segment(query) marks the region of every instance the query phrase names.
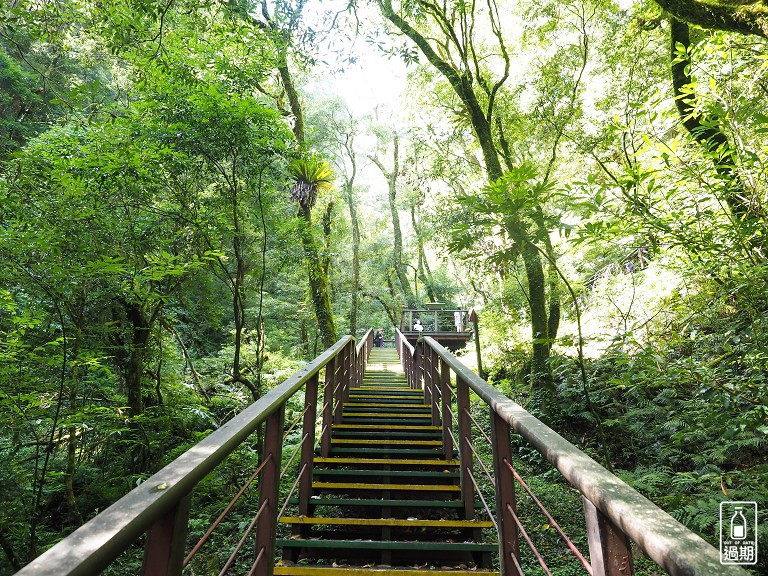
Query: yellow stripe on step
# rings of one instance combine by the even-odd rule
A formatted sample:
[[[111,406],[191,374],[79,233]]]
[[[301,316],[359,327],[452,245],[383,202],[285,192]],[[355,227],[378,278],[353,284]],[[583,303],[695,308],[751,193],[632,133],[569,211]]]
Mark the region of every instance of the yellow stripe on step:
[[[456,492],[460,491],[460,487],[453,485],[428,485],[406,484],[390,484],[368,483],[345,483],[323,482],[313,482],[312,487],[316,489],[346,489],[369,490],[414,491],[437,491]]]
[[[333,518],[300,516],[298,517],[284,517],[280,518],[280,523],[291,524],[332,525],[359,526],[377,526],[410,527],[455,528],[490,528],[494,525],[491,521],[469,520],[415,520],[384,518],[379,519],[369,518]]]
[[[361,464],[372,465],[376,464],[385,465],[409,465],[447,467],[456,466],[460,465],[460,461],[456,459],[450,460],[424,459],[375,458],[330,457],[314,457],[314,463],[347,465],[345,464]]]
[[[332,439],[331,444],[357,444],[378,445],[395,443],[399,445],[439,446],[443,444],[441,440],[412,440],[390,439],[392,440],[376,439],[363,440],[349,439]]]
[[[398,430],[407,431],[439,431],[443,429],[439,426],[425,425],[402,425],[372,424],[333,424],[332,428],[336,430],[381,430],[394,431]]]
[[[344,411],[342,416],[351,417],[368,417],[391,418],[431,418],[431,413],[417,414],[384,413],[353,412]]]
[[[474,568],[470,570],[447,570],[403,569],[379,568],[375,566],[362,568],[355,568],[336,566],[275,566],[273,574],[277,576],[367,576],[375,575],[380,576],[475,576],[479,575],[498,576],[500,572]]]

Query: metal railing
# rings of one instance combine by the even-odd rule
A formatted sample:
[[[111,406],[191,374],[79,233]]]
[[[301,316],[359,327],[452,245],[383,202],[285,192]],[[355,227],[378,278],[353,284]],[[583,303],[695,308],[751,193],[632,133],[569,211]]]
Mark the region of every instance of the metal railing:
[[[424,332],[463,332],[467,326],[467,310],[459,309],[442,309],[427,308],[423,309],[404,309],[401,313],[400,331],[405,332],[412,332],[416,330],[413,327],[417,319],[421,324]]]
[[[543,511],[588,574],[596,576],[634,574],[630,540],[668,574],[706,576],[747,575],[741,567],[722,565],[717,550],[499,391],[488,384],[431,337],[425,335],[412,347],[401,332],[396,331],[396,339],[401,361],[411,387],[424,389],[427,403],[432,405],[433,425],[441,425],[446,456],[459,449],[460,474],[465,516],[472,519],[475,509],[475,493],[482,498],[474,474],[476,453],[473,447],[473,418],[470,408],[470,392],[476,394],[490,409],[490,437],[481,438],[481,442],[492,445],[491,483],[495,492],[495,524],[498,530],[501,572],[506,576],[522,576],[520,544],[523,538],[546,573],[551,573],[528,535],[517,513],[516,483],[528,492],[537,507]],[[541,454],[582,497],[589,551],[589,561],[577,550],[514,469],[510,436],[513,432]]]
[[[253,475],[258,477],[259,494],[258,510],[248,531],[254,533],[255,545],[249,576],[265,576],[272,573],[282,459],[285,403],[303,388],[305,390],[302,438],[298,465],[300,471],[297,483],[300,513],[306,514],[311,491],[312,467],[316,442],[316,425],[319,415],[322,427],[319,440],[321,454],[328,455],[332,423],[340,421],[343,403],[348,396],[350,387],[357,385],[362,377],[373,342],[373,331],[369,330],[356,346],[352,336],[345,336],[330,348],[126,495],[17,572],[17,576],[95,576],[146,535],[142,573],[146,576],[177,576],[210,536],[210,529],[190,552],[186,554],[190,508],[193,490],[199,483],[264,424],[262,460]],[[323,404],[317,413],[321,370],[323,373]],[[233,507],[231,501],[214,525]],[[246,534],[237,546],[242,547]]]

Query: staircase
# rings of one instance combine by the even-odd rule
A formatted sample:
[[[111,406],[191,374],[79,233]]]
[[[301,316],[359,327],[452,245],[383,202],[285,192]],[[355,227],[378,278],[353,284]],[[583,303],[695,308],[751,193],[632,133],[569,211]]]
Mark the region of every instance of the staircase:
[[[498,544],[483,541],[483,531],[493,527],[490,521],[465,519],[459,484],[458,459],[444,459],[440,426],[433,426],[430,407],[425,404],[423,391],[409,389],[395,349],[373,348],[361,387],[350,389],[349,401],[344,404],[342,423],[333,426],[330,457],[315,457],[309,516],[286,516],[279,519],[291,536],[277,539],[277,546],[282,549],[282,557],[273,574],[286,576],[390,574],[401,576],[412,574],[444,575],[499,574],[490,568],[492,554],[498,551]]]

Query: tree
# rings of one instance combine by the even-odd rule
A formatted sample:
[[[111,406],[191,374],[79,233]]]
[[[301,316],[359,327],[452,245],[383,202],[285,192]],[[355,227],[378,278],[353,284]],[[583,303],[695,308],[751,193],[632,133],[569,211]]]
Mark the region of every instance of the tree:
[[[672,83],[675,102],[682,124],[692,137],[706,152],[713,163],[717,175],[723,182],[724,197],[733,217],[735,227],[743,230],[746,243],[763,252],[764,248],[764,241],[758,239],[761,229],[766,223],[762,205],[752,195],[743,182],[737,164],[738,152],[730,142],[723,129],[720,118],[701,110],[697,104],[696,85],[690,72],[693,66],[691,58],[692,48],[688,23],[672,18],[670,24],[671,58]]]
[[[395,132],[392,136],[392,168],[388,170],[378,156],[378,149],[375,155],[369,155],[369,159],[376,165],[386,180],[388,191],[388,202],[393,232],[392,237],[393,246],[392,257],[392,264],[406,303],[409,308],[415,308],[417,305],[415,293],[411,287],[406,271],[406,266],[403,256],[403,244],[397,199],[398,177],[401,173],[401,169],[399,157],[399,137]],[[380,135],[377,148],[383,147]]]
[[[513,161],[503,121],[499,116],[498,103],[510,71],[510,57],[503,34],[497,3],[491,1],[484,12],[475,3],[453,2],[441,5],[427,1],[414,4],[402,4],[396,9],[391,0],[377,0],[376,4],[385,18],[414,43],[427,60],[447,82],[460,103],[462,117],[472,130],[475,140],[481,151],[489,185],[500,183],[504,174],[503,164],[512,167]],[[549,321],[547,306],[547,284],[541,255],[534,230],[523,218],[510,214],[507,223],[509,237],[524,264],[527,279],[533,350],[531,370],[532,379],[539,384],[543,395],[551,397],[554,393],[548,365],[549,352],[552,340],[556,335],[549,332],[550,327],[555,328],[558,323]],[[493,42],[496,67],[490,67],[484,58],[488,53],[476,31],[480,24],[481,18],[485,18],[488,43]],[[501,70],[495,76],[492,70]],[[559,307],[552,309],[559,314]]]
[[[315,242],[312,229],[311,210],[315,204],[319,192],[330,187],[333,175],[328,163],[315,154],[305,158],[300,158],[292,162],[290,167],[295,179],[291,192],[291,198],[297,202],[301,219],[300,232],[308,271],[310,291],[323,346],[327,348],[334,344],[338,338],[331,308],[328,280],[328,270],[324,266]]]
[[[678,19],[705,28],[763,36],[768,36],[768,8],[762,0],[655,0],[658,5]]]

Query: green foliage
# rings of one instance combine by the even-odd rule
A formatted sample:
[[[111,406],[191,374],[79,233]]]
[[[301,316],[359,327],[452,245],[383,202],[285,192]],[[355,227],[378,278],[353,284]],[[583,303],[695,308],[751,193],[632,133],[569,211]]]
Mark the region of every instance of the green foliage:
[[[315,205],[319,192],[330,187],[334,178],[333,172],[329,163],[314,153],[308,157],[295,159],[288,166],[295,179],[291,192],[290,197],[306,209],[310,209]]]

